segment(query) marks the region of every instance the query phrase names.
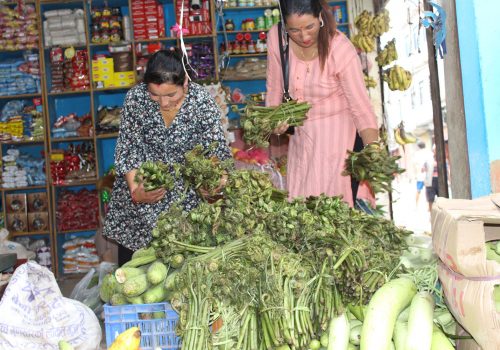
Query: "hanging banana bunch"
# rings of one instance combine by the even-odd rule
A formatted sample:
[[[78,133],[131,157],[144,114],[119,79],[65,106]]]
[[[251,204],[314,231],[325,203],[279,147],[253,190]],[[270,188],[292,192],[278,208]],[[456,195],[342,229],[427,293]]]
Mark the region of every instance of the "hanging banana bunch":
[[[389,13],[387,10],[383,10],[383,11],[376,15],[371,22],[372,28],[371,32],[376,36],[380,36],[384,33],[388,32],[389,31],[389,27],[390,19]]]
[[[409,132],[405,131],[403,122],[402,120],[394,130],[394,135],[396,143],[400,145],[402,145],[414,143],[417,141],[417,138]]]
[[[366,34],[370,33],[372,26],[372,22],[374,18],[371,13],[366,10],[364,10],[357,16],[356,17],[354,21],[355,26],[358,30],[358,31]]]
[[[394,65],[394,66],[387,70],[383,74],[383,78],[388,84],[389,88],[393,91],[399,90],[400,91],[404,91],[408,89],[411,85],[412,81],[412,74],[408,71],[398,65]]]
[[[369,53],[367,52],[372,52],[374,51],[376,47],[376,43],[374,38],[365,34],[361,32],[360,32],[353,36],[351,40],[354,46],[364,52]]]
[[[373,27],[372,23],[375,18],[368,11],[364,10],[355,18],[354,22],[355,26],[358,30],[358,33],[351,38],[353,45],[362,51],[367,53],[372,52],[376,49],[376,44],[375,39],[373,33]]]
[[[377,61],[378,65],[382,67],[388,65],[399,58],[396,49],[395,42],[395,38],[387,43],[382,51],[380,51],[375,59]]]
[[[375,79],[370,76],[366,74],[364,74],[364,79],[366,88],[375,88],[377,85],[377,81],[376,83]]]

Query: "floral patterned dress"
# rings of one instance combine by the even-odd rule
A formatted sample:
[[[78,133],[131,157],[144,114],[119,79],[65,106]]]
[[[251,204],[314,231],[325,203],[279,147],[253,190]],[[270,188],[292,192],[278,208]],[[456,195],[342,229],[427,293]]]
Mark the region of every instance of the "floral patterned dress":
[[[147,160],[169,163],[183,163],[185,153],[199,143],[206,147],[216,140],[220,146],[212,154],[223,160],[232,157],[222,131],[220,110],[213,99],[203,87],[195,83],[189,83],[187,94],[175,118],[169,127],[165,125],[157,102],[151,100],[146,84],[142,83],[134,87],[127,93],[122,112],[120,130],[115,151],[116,180],[113,189],[103,231],[103,235],[132,250],[136,250],[147,245],[151,239],[151,231],[155,227],[159,214],[169,209],[171,205],[179,200],[186,190],[186,196],[182,201],[183,208],[188,211],[196,207],[200,201],[198,194],[191,188],[185,190],[183,181],[177,181],[173,190],[168,192],[161,201],[151,204],[136,204],[132,201],[126,180],[124,175],[131,170],[136,169]]]

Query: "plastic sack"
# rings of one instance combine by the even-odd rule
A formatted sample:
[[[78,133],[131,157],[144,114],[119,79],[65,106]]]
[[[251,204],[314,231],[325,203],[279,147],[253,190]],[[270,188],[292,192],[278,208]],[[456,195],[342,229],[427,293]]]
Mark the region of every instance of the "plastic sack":
[[[103,304],[100,297],[99,292],[102,280],[103,280],[104,276],[116,269],[117,265],[109,262],[101,262],[98,268],[91,268],[88,272],[75,286],[69,297],[70,298],[81,302],[88,307],[99,317],[103,311]]]
[[[8,241],[7,239],[9,232],[3,227],[0,231],[0,253],[2,254],[13,253],[17,253],[17,260],[23,260],[33,259],[37,256],[33,251],[29,251],[21,244],[16,242]]]
[[[70,343],[77,350],[96,350],[100,348],[102,333],[98,319],[91,310],[80,302],[63,297],[51,271],[33,262],[27,262],[16,269],[0,302],[0,349],[7,350],[23,349],[38,350],[57,350],[59,341],[63,339]]]

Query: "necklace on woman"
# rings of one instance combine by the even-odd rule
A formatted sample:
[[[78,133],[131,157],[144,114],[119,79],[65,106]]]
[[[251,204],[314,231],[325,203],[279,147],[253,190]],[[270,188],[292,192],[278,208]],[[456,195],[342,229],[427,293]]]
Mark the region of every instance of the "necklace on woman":
[[[300,51],[302,58],[306,65],[306,72],[309,73],[310,71],[310,63],[316,56],[318,52],[317,49],[314,50],[312,56],[307,58],[304,52],[304,50],[301,46]]]

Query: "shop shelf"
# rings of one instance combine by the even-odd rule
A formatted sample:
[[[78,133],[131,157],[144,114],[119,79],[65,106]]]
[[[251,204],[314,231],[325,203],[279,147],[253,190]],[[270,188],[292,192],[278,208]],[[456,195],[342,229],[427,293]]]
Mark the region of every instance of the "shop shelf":
[[[74,48],[76,50],[85,50],[87,49],[87,45],[86,44],[84,45],[79,45],[73,46],[75,45],[69,45],[49,47],[44,47],[44,50],[47,51],[51,50],[52,48],[59,47],[63,49],[63,50],[67,48]]]
[[[74,137],[56,138],[51,138],[51,142],[54,143],[67,142],[86,141],[93,140],[93,137],[91,136],[87,136],[85,137]]]
[[[30,140],[12,141],[14,140],[2,141],[0,142],[1,144],[10,145],[24,145],[39,144],[43,144],[45,141],[42,139],[38,139],[36,140]]]
[[[239,54],[229,54],[229,57],[263,57],[267,56],[267,52],[263,52],[265,53],[257,53]]]
[[[108,91],[123,90],[127,90],[133,87],[135,85],[128,85],[130,86],[116,87],[98,88],[93,88],[93,92],[95,92]]]
[[[34,47],[34,48],[17,49],[13,50],[8,50],[4,49],[0,50],[0,54],[7,53],[12,53],[28,51],[38,51],[39,49],[38,47]]]
[[[41,93],[35,93],[31,94],[24,94],[14,95],[0,96],[0,99],[24,99],[29,98],[40,97],[42,96]]]
[[[162,38],[152,39],[135,39],[134,42],[137,43],[146,43],[162,41],[173,41],[179,39],[175,37],[160,37]]]
[[[121,41],[123,42],[118,42],[100,43],[90,43],[89,46],[92,47],[106,47],[111,45],[112,46],[127,45],[131,44],[131,42]]]
[[[274,8],[278,7],[278,4],[274,4],[276,5],[262,6],[250,6],[232,7],[223,7],[223,11],[231,10],[232,11],[243,10],[262,9]]]
[[[97,134],[96,137],[98,139],[103,139],[114,138],[118,137],[119,133],[117,132],[113,133],[107,133]]]
[[[96,177],[91,179],[85,180],[72,181],[70,182],[68,181],[61,184],[56,184],[52,183],[51,185],[55,187],[72,187],[90,185],[95,185],[97,181]]]
[[[97,227],[93,227],[95,228],[76,229],[66,230],[57,231],[58,234],[68,234],[73,233],[86,232],[95,231],[99,228]]]
[[[239,30],[229,31],[223,32],[225,31],[219,31],[216,33],[221,34],[227,33],[228,34],[247,33],[254,33],[267,32],[271,29],[255,29],[253,30]]]
[[[69,95],[82,94],[86,94],[91,92],[90,88],[85,90],[68,91],[58,92],[50,92],[49,91],[48,96],[60,96]]]
[[[46,187],[46,185],[37,185],[33,186],[29,186],[10,188],[2,188],[1,190],[5,192],[16,191],[24,191],[38,189],[45,189]]]
[[[204,35],[187,35],[183,36],[183,39],[187,40],[196,39],[208,38],[212,38],[215,36],[212,34],[208,34]]]
[[[50,234],[50,231],[46,230],[48,231],[41,231],[23,232],[11,232],[11,236],[14,237],[30,236],[39,235],[45,235]]]

